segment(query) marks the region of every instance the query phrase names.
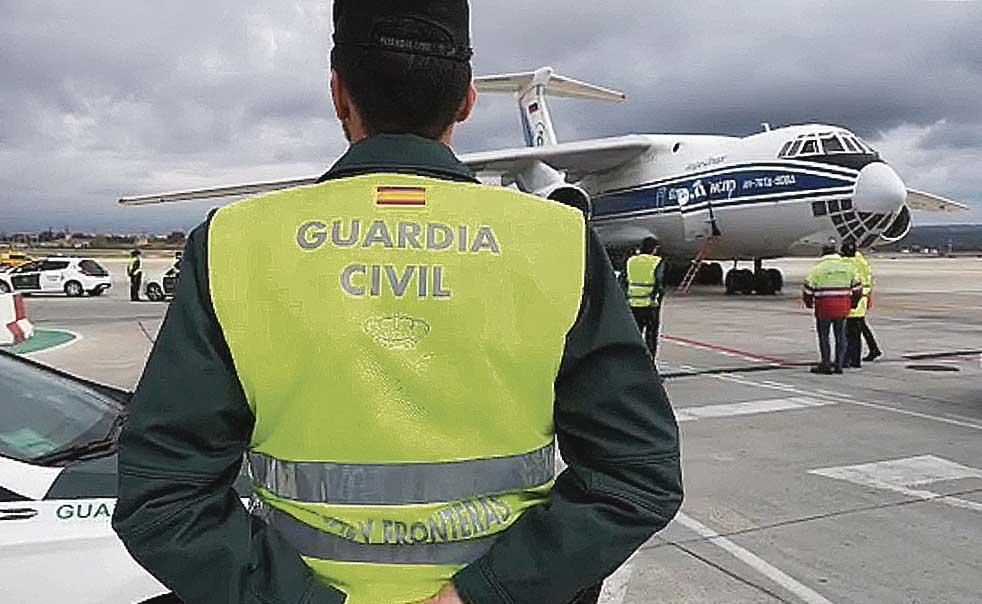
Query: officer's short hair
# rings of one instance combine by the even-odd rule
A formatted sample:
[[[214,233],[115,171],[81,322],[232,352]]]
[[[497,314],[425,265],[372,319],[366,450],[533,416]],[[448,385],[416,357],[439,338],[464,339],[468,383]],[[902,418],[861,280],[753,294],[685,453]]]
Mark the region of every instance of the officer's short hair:
[[[331,64],[351,94],[364,125],[370,135],[385,133],[407,133],[433,139],[441,137],[454,122],[465,99],[473,77],[471,63],[437,57],[360,48],[352,46],[337,46],[332,50]]]
[[[653,237],[646,237],[642,242],[640,250],[643,253],[648,254],[654,252],[658,248],[659,244],[658,240]]]

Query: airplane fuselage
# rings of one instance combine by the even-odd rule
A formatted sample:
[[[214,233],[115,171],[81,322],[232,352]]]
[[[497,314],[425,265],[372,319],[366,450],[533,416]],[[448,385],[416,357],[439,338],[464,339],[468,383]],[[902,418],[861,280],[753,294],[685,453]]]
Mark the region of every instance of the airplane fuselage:
[[[651,135],[652,150],[615,171],[593,175],[579,183],[593,198],[593,224],[608,247],[631,246],[652,233],[659,238],[666,253],[679,258],[696,256],[714,230],[719,234],[710,259],[747,259],[812,254],[831,238],[852,241],[865,248],[903,236],[910,224],[902,183],[871,148],[845,129],[833,126],[811,125],[776,129],[745,137]]]

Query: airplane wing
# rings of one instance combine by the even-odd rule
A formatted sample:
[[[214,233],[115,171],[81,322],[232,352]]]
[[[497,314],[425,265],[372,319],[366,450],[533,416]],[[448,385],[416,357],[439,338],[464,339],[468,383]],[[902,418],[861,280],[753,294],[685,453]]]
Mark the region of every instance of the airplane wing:
[[[178,192],[142,196],[124,197],[119,199],[120,204],[126,206],[133,206],[150,205],[186,201],[214,199],[255,195],[264,193],[314,184],[318,181],[319,177],[306,178],[248,184]]]
[[[915,210],[929,212],[956,212],[969,210],[969,206],[935,195],[908,188],[907,205],[910,209]]]
[[[478,173],[494,172],[508,175],[513,174],[532,161],[540,161],[558,170],[567,172],[570,180],[576,181],[589,174],[610,170],[627,163],[643,154],[656,146],[650,138],[632,135],[622,137],[556,144],[540,147],[527,147],[492,151],[463,155],[460,160]]]

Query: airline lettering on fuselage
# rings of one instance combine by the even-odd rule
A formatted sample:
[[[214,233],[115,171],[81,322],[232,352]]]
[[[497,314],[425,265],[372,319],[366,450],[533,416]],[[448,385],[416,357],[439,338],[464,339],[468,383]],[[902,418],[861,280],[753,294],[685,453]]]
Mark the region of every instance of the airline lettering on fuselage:
[[[709,190],[710,197],[723,197],[730,198],[737,189],[737,181],[733,179],[726,179],[724,180],[719,180],[710,183]]]
[[[685,166],[684,171],[690,172],[719,165],[725,162],[728,157],[725,155],[711,157],[706,159],[691,163]]]

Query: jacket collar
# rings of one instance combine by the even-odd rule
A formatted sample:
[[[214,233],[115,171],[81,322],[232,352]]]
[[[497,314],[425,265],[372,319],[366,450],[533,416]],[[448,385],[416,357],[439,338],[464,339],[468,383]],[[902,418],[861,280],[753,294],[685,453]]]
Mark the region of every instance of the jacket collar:
[[[382,172],[417,175],[452,181],[479,183],[472,170],[460,161],[450,148],[439,142],[408,134],[380,134],[354,144],[348,150],[318,182]]]

